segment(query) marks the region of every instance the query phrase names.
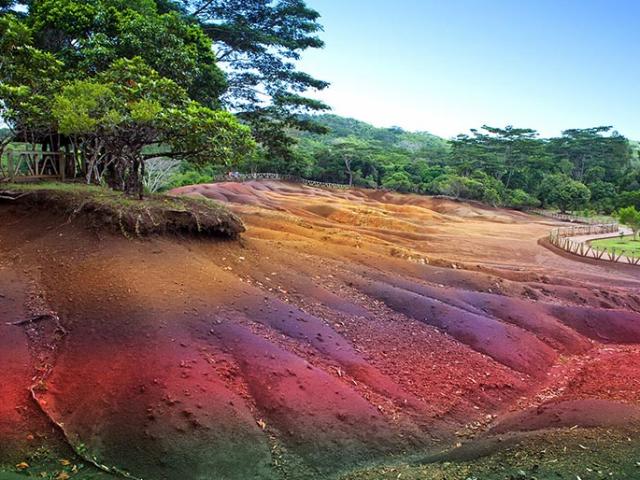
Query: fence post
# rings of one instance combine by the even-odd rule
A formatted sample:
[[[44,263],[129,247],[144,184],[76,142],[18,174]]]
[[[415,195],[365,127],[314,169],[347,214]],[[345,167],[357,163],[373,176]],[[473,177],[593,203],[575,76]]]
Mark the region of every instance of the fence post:
[[[13,150],[9,150],[7,153],[8,164],[9,178],[11,182],[13,182],[15,173],[14,171]]]
[[[58,173],[61,180],[61,181],[65,181],[66,177],[66,157],[65,153],[59,152],[58,157]]]

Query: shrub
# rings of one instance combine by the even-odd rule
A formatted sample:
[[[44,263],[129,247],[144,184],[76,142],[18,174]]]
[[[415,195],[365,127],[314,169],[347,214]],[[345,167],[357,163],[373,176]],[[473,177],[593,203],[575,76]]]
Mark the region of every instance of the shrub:
[[[529,194],[521,189],[515,189],[507,191],[506,197],[504,203],[505,206],[518,210],[523,210],[529,208],[534,208],[540,205],[540,201],[535,197]]]
[[[402,192],[406,193],[414,190],[415,185],[407,173],[403,172],[396,172],[391,174],[384,177],[381,185],[385,188]]]

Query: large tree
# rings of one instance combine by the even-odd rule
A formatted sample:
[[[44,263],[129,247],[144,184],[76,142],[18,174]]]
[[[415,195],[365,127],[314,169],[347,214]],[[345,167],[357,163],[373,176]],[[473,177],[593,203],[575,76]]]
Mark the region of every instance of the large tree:
[[[614,131],[611,126],[596,127],[581,129],[572,129],[564,131],[561,137],[552,139],[549,144],[549,150],[558,162],[565,161],[571,165],[571,174],[574,179],[580,181],[588,181],[588,174],[592,169],[600,167],[604,172],[604,176],[599,180],[614,182],[618,181],[630,163],[632,156],[632,152],[629,142],[625,137]]]
[[[321,48],[325,45],[318,35],[322,28],[319,22],[319,13],[307,6],[303,0],[182,0],[186,10],[200,22],[204,30],[213,42],[218,62],[226,71],[229,87],[223,99],[235,112],[252,126],[255,137],[272,155],[282,157],[290,154],[290,148],[294,143],[286,131],[291,128],[314,131],[323,131],[316,123],[300,115],[307,112],[327,110],[328,106],[317,100],[308,97],[305,93],[310,90],[321,90],[327,87],[328,83],[299,70],[296,64],[305,50],[312,48]]]
[[[578,210],[587,206],[591,196],[591,192],[585,185],[580,182],[573,180],[568,176],[564,174],[550,174],[545,176],[539,187],[538,193],[539,197],[545,206],[554,206],[559,208],[563,212],[571,210]]]
[[[77,80],[66,84],[54,100],[53,115],[63,133],[71,137],[77,150],[81,152],[87,163],[86,174],[88,183],[103,177],[112,188],[142,196],[142,183],[145,173],[145,148],[154,145],[167,145],[167,152],[159,155],[169,155],[174,158],[183,158],[196,162],[226,162],[249,153],[253,145],[248,128],[238,124],[231,114],[212,110],[189,99],[188,93],[173,81],[162,76],[137,57],[131,60],[119,59],[107,70],[91,80]]]
[[[534,174],[548,167],[549,159],[545,154],[543,141],[537,138],[538,134],[535,130],[510,126],[503,128],[492,127],[484,125],[481,130],[471,129],[471,135],[460,135],[453,140],[450,158],[453,165],[457,167],[461,174],[468,175],[477,170],[481,170],[501,181],[507,189],[514,188],[526,188],[540,179]]]
[[[146,148],[152,144],[171,147],[170,156],[194,161],[229,162],[249,152],[252,146],[248,128],[242,127],[231,114],[217,110],[221,104],[219,98],[227,87],[224,75],[217,65],[212,43],[197,23],[189,21],[169,3],[152,0],[31,0],[13,12],[0,14],[0,113],[18,138],[40,144],[53,150],[71,146],[84,162],[88,181],[106,180],[111,186],[136,195],[141,194]]]

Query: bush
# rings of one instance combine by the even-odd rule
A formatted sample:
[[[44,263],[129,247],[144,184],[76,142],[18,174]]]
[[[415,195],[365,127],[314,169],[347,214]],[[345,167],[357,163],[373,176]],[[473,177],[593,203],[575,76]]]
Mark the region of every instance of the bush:
[[[617,189],[615,185],[611,183],[598,180],[590,184],[589,187],[591,194],[591,203],[593,208],[599,212],[609,214],[615,209],[614,199],[617,197]]]
[[[636,210],[635,206],[630,206],[620,209],[617,213],[617,217],[621,224],[626,225],[632,229],[634,234],[634,238],[636,238],[640,229],[640,211]]]
[[[505,197],[504,206],[518,210],[523,210],[529,208],[534,208],[540,206],[540,201],[535,197],[529,194],[522,189],[508,190]]]
[[[554,206],[559,208],[563,212],[570,210],[578,210],[585,207],[588,203],[591,197],[591,193],[587,186],[580,182],[573,180],[568,176],[564,174],[551,174],[545,176],[542,181],[538,192],[538,196],[545,206]]]
[[[634,206],[638,210],[640,210],[640,190],[638,191],[626,191],[619,194],[616,200],[616,206],[619,208],[623,208],[627,206]]]
[[[168,189],[178,188],[179,187],[199,184],[212,183],[212,179],[209,175],[202,174],[196,171],[191,171],[184,173],[178,173],[173,176],[169,182]]]
[[[438,195],[443,195],[472,200],[476,200],[495,205],[500,204],[502,199],[502,191],[504,188],[501,182],[484,174],[476,174],[473,178],[452,174],[446,174],[437,178],[432,182],[423,187],[426,192]]]
[[[388,175],[383,178],[382,185],[385,188],[405,193],[410,192],[415,190],[415,185],[407,173],[403,172],[395,172],[395,173]]]

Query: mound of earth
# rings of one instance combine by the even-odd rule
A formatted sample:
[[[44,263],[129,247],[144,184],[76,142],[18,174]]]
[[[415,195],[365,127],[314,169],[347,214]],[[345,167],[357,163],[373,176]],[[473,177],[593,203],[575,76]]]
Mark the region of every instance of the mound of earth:
[[[160,234],[177,234],[193,236],[228,238],[235,238],[245,230],[242,221],[219,203],[208,199],[197,199],[182,197],[171,197],[160,194],[150,194],[141,200],[103,187],[52,182],[54,183],[21,184],[7,185],[0,189],[0,201],[10,202],[23,212],[36,211],[47,211],[69,220],[83,223],[99,234],[103,231],[120,234],[126,237],[141,237]]]
[[[0,470],[34,474],[119,475],[158,479],[336,479],[376,465],[437,458],[447,451],[510,434],[523,436],[576,427],[634,429],[640,390],[637,384],[640,349],[640,275],[608,266],[581,264],[556,255],[536,243],[554,224],[525,214],[441,199],[363,190],[334,191],[276,182],[254,182],[193,186],[174,191],[171,195],[203,197],[223,202],[248,228],[239,242],[219,242],[197,238],[152,238],[142,241],[96,233],[66,216],[0,205],[0,309],[5,319],[0,326],[1,381]]]

